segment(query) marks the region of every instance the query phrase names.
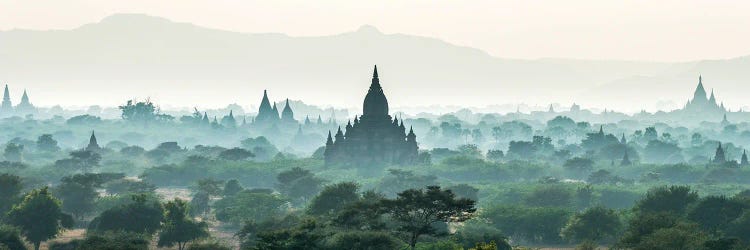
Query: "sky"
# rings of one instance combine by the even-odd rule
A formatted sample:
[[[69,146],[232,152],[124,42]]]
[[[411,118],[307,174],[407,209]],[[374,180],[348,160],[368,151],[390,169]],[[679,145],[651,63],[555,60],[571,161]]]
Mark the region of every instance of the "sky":
[[[212,28],[251,33],[283,33],[294,36],[315,36],[336,34],[356,29],[365,24],[373,25],[385,33],[401,33],[439,38],[454,44],[478,48],[498,57],[528,59],[549,58],[603,59],[674,62],[708,59],[726,59],[750,54],[750,1],[706,0],[618,0],[557,0],[431,1],[340,1],[322,0],[318,1],[194,0],[131,0],[125,1],[103,0],[0,0],[0,30],[21,29],[71,29],[83,24],[96,22],[107,16],[118,13],[141,13]]]

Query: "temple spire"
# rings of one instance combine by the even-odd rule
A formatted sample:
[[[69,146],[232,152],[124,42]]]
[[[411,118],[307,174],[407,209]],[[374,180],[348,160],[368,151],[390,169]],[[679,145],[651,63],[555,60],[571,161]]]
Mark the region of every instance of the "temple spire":
[[[702,77],[703,76],[699,75],[699,82],[697,87],[696,88],[692,102],[696,102],[696,101],[700,102],[703,101],[707,101],[706,92],[704,87],[702,83]]]
[[[90,138],[89,143],[86,148],[87,151],[90,151],[95,152],[100,150],[101,149],[99,145],[98,144],[97,139],[95,135],[95,131],[94,133],[93,129]]]

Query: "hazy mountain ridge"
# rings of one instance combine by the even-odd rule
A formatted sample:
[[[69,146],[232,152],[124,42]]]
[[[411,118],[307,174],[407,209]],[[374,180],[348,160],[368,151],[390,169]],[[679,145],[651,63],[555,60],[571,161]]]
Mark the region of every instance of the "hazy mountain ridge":
[[[161,18],[135,14],[120,14],[70,30],[39,31],[15,30],[0,32],[0,81],[36,89],[35,95],[45,100],[53,95],[38,92],[55,88],[55,95],[70,95],[84,90],[102,95],[104,101],[149,95],[172,105],[192,106],[196,103],[225,103],[237,101],[245,106],[259,102],[261,89],[269,89],[272,99],[290,98],[303,99],[307,102],[343,106],[361,105],[361,99],[366,89],[372,64],[379,64],[385,90],[394,106],[427,105],[436,103],[474,106],[515,102],[538,104],[559,102],[567,105],[574,101],[582,105],[635,110],[651,107],[658,100],[681,100],[690,97],[699,73],[704,73],[708,89],[715,88],[719,99],[735,105],[742,104],[742,92],[750,91],[746,83],[750,80],[750,73],[745,70],[750,64],[748,57],[723,60],[676,63],[550,59],[528,60],[497,58],[477,49],[458,46],[437,39],[400,34],[384,34],[370,26],[337,35],[313,37],[292,37],[281,34],[252,34],[210,29],[186,23],[177,23]]]

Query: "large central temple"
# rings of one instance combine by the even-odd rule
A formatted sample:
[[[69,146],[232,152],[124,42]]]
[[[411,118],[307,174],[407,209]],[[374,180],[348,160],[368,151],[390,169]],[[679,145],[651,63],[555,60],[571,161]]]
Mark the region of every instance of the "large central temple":
[[[389,114],[388,102],[379,81],[377,67],[375,66],[371,84],[363,104],[363,114],[347,124],[343,132],[340,127],[334,137],[329,130],[324,156],[326,165],[371,166],[398,165],[407,165],[415,162],[418,152],[416,136],[411,128],[407,135],[405,125],[396,118],[392,118]]]

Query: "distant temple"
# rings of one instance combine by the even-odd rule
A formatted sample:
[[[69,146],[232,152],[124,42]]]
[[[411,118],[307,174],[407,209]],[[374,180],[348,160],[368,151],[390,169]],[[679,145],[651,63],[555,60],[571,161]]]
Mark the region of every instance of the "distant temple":
[[[271,105],[267,95],[267,91],[264,90],[263,97],[259,108],[257,116],[255,118],[255,123],[264,124],[271,124],[275,123],[280,120],[279,114],[276,108],[276,106],[274,103],[273,108]]]
[[[33,106],[29,100],[26,90],[24,90],[20,103],[15,107],[15,112],[20,115],[25,115],[32,114],[36,113],[36,107]]]
[[[8,86],[7,83],[5,86],[2,104],[0,104],[0,115],[7,117],[11,116],[14,110],[13,107],[10,97]]]
[[[693,113],[713,113],[711,114],[723,113],[727,111],[722,103],[718,105],[713,90],[711,92],[710,97],[708,97],[703,85],[702,80],[702,76],[699,76],[699,81],[698,85],[695,90],[693,98],[687,102],[684,108],[685,111]]]
[[[418,151],[416,136],[411,128],[408,134],[402,120],[400,124],[397,118],[391,118],[387,101],[379,81],[377,67],[375,67],[370,87],[364,100],[362,117],[354,117],[353,123],[349,122],[343,131],[339,128],[334,137],[329,132],[324,153],[326,165],[374,166],[381,165],[404,165],[414,163],[417,157]]]
[[[85,149],[86,151],[97,152],[101,150],[101,148],[98,144],[94,131],[92,131],[90,138],[89,143]]]
[[[11,100],[8,86],[6,83],[4,90],[3,99],[0,105],[0,117],[22,116],[35,114],[37,111],[36,107],[31,103],[26,90],[24,90],[20,103],[14,107]]]

